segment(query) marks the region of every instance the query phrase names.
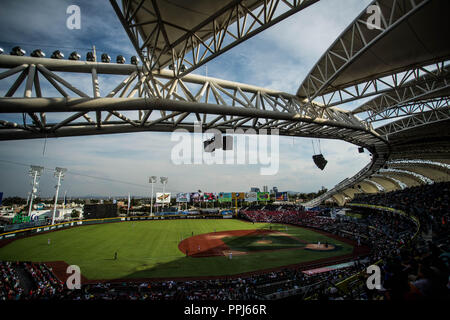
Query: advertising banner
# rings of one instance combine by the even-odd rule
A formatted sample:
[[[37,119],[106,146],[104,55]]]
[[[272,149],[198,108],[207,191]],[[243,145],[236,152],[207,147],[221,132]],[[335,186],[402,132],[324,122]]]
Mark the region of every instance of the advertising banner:
[[[275,197],[276,201],[288,201],[288,196],[287,192],[276,192]]]
[[[244,200],[245,198],[245,193],[243,192],[232,192],[232,198],[233,200],[237,199],[240,200]]]
[[[218,196],[218,197],[219,202],[231,202],[232,200],[232,195],[233,194],[229,193],[220,192]]]
[[[193,202],[198,202],[202,201],[202,198],[200,193],[198,192],[193,192],[195,193],[190,193],[190,200]]]
[[[161,193],[157,192],[156,195],[156,203],[170,203],[171,198],[171,194],[169,193]]]
[[[249,192],[245,193],[245,201],[250,202],[256,202],[258,200],[257,197],[257,192]]]
[[[179,203],[186,203],[190,201],[190,194],[188,193],[178,193],[176,196],[176,202]]]
[[[270,200],[270,196],[269,192],[257,192],[257,197],[258,201],[266,201]]]
[[[204,201],[207,202],[212,202],[216,200],[216,195],[213,193],[204,193],[203,196]]]

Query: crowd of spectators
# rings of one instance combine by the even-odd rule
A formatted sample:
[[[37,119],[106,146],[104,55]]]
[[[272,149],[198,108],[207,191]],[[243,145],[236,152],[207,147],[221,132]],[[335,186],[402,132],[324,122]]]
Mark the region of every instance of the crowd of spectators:
[[[2,286],[4,290],[1,296],[3,300],[23,299],[28,300],[150,300],[177,300],[181,301],[202,300],[243,300],[262,299],[266,296],[288,290],[305,288],[314,285],[322,285],[325,278],[328,284],[332,281],[340,281],[356,270],[353,266],[332,271],[326,275],[318,273],[310,275],[305,273],[300,269],[286,269],[243,277],[211,280],[175,281],[129,282],[109,282],[83,285],[80,290],[67,290],[61,281],[57,280],[50,269],[44,264],[39,264],[24,262],[11,263],[2,261],[1,268],[3,273]],[[19,266],[23,267],[32,277],[34,284],[33,289],[25,293],[20,284],[15,269]]]
[[[437,183],[406,188],[402,190],[373,194],[356,194],[351,203],[373,204],[402,210],[408,214],[418,218],[421,226],[421,231],[427,233],[432,232],[434,238],[446,238],[448,234],[449,230],[448,226],[450,210],[449,198],[450,192],[450,182],[435,182]]]
[[[375,300],[380,299],[404,299],[449,298],[450,281],[448,260],[450,245],[448,237],[448,183],[439,183],[435,185],[427,185],[386,194],[362,195],[354,199],[355,203],[375,204],[402,210],[408,214],[402,215],[388,211],[366,210],[363,219],[350,220],[339,216],[332,217],[324,216],[319,212],[291,212],[285,217],[282,211],[250,210],[242,212],[243,216],[251,221],[281,222],[323,230],[336,235],[354,240],[370,246],[371,252],[367,258],[368,264],[363,265],[362,271],[369,265],[379,262],[383,276],[381,290],[369,290],[366,284],[368,276],[367,272],[359,272],[355,279],[353,287],[347,292],[343,292],[325,281],[323,286],[314,288],[314,299],[352,299]],[[433,231],[433,241],[425,241],[422,237],[422,233]],[[409,216],[413,215],[419,219],[420,225],[425,223],[425,227],[418,230],[416,224]],[[333,276],[331,272],[322,275],[327,279]],[[414,201],[410,203],[412,210],[408,209],[408,201]],[[415,241],[411,241],[415,235]]]
[[[389,250],[385,249],[380,255],[383,259],[381,269],[384,276],[382,280],[382,289],[374,291],[369,289],[364,285],[367,275],[361,274],[361,281],[350,292],[351,298],[370,299],[449,299],[450,281],[450,272],[449,257],[450,245],[448,221],[450,211],[449,204],[449,196],[450,182],[439,182],[429,185],[424,185],[391,192],[375,194],[357,194],[351,202],[361,204],[369,204],[393,208],[404,211],[408,215],[416,217],[420,223],[420,231],[416,240],[401,249]],[[402,234],[402,227],[407,221],[397,224],[391,224],[387,234]],[[375,223],[381,215],[374,213],[371,217]],[[429,234],[433,236],[425,241],[423,237]],[[407,237],[400,239],[405,243]]]
[[[32,282],[30,292],[29,290],[28,297],[31,299],[49,299],[56,295],[60,294],[64,292],[64,283],[58,279],[48,267],[44,264],[39,264],[24,262],[23,265],[24,269],[28,274]]]
[[[14,267],[13,263],[0,261],[0,300],[18,300],[23,296],[24,290],[20,284],[19,278],[16,270]]]

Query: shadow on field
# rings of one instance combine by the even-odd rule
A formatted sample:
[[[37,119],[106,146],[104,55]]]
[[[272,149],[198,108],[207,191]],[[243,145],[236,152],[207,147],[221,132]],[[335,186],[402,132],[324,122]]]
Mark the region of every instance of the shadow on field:
[[[268,267],[264,262],[259,255],[255,255],[254,261],[248,261],[250,255],[246,256],[245,264],[246,268],[242,268],[243,263],[239,256],[235,256],[231,259],[225,256],[208,257],[200,259],[189,256],[176,259],[166,263],[159,263],[154,266],[144,270],[140,270],[129,274],[120,279],[112,280],[90,280],[89,282],[105,281],[110,282],[135,282],[179,280],[200,280],[229,279],[248,276],[279,270],[286,268],[299,268],[306,270],[325,266],[330,264],[341,263],[347,261],[353,257],[352,253],[343,255],[334,256],[311,260],[299,263],[285,263],[277,267]],[[279,261],[279,258],[273,258],[274,261]],[[267,255],[267,259],[271,259],[270,255]],[[190,273],[190,277],[185,275]]]

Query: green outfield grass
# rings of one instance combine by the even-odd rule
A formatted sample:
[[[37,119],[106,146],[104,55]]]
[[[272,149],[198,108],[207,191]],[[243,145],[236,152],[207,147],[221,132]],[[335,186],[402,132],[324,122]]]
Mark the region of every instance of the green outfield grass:
[[[263,235],[251,235],[243,237],[235,236],[222,238],[222,240],[231,250],[251,252],[257,251],[268,250],[293,249],[297,248],[301,248],[306,245],[295,238],[270,234],[265,234]]]
[[[218,231],[261,229],[268,228],[270,224],[260,223],[255,224],[233,219],[183,219],[175,220],[125,222],[82,226],[16,240],[0,249],[0,260],[11,261],[27,261],[40,262],[61,260],[79,266],[84,277],[91,279],[140,278],[165,277],[187,277],[228,275],[277,267],[351,253],[351,246],[306,229],[289,226],[280,225],[272,224],[272,228],[309,242],[325,241],[339,245],[339,250],[328,252],[318,252],[303,250],[285,250],[265,252],[252,251],[249,255],[235,256],[231,260],[224,256],[199,258],[187,257],[177,248],[181,240],[191,236]],[[300,246],[302,245],[285,237],[283,246]],[[117,250],[118,259],[114,261],[114,254]],[[47,245],[50,238],[51,244]]]

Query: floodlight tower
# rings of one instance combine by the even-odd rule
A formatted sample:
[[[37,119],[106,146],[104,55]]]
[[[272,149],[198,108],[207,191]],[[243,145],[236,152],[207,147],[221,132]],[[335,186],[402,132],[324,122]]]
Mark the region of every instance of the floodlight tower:
[[[160,177],[160,181],[163,185],[163,199],[162,206],[164,209],[165,193],[165,187],[168,181],[168,177]]]
[[[55,169],[54,176],[58,178],[56,187],[55,185],[56,191],[53,213],[52,218],[52,224],[51,222],[52,226],[54,223],[56,211],[57,200],[58,198],[59,188],[61,184],[61,179],[63,178],[64,174],[67,170],[68,169],[56,167]]]
[[[36,195],[38,190],[37,187],[39,183],[38,180],[41,175],[44,168],[40,166],[36,166],[32,165],[31,164],[29,173],[32,178],[33,178],[32,183],[32,189],[30,197],[29,207],[28,216],[31,216],[31,212],[33,203],[33,199]]]
[[[27,200],[26,205],[27,207],[30,202],[31,192],[28,192],[27,195]]]
[[[153,216],[153,201],[154,187],[154,183],[156,183],[157,179],[157,177],[155,176],[151,176],[149,179],[149,184],[150,182],[152,186],[151,201],[151,210],[150,215]]]

